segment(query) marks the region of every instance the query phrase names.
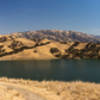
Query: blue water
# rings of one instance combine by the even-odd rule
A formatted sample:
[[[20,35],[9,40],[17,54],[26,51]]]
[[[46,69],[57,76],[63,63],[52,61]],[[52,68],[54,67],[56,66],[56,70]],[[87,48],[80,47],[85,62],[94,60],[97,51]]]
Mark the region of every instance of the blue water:
[[[73,81],[78,80],[94,82],[100,83],[100,60],[49,60],[47,61],[1,61],[0,64],[0,77],[5,76],[5,77],[14,78],[22,78],[36,80],[40,80],[38,81],[45,80],[54,80],[69,81]]]

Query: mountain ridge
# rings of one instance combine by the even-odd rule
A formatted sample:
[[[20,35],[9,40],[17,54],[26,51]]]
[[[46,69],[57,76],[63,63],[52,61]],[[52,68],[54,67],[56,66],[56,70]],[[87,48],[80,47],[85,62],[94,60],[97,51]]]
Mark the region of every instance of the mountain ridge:
[[[14,36],[16,35],[7,36],[8,35],[4,36],[1,36],[0,39],[0,60],[42,60],[59,59],[100,59],[100,43],[88,42],[61,42],[53,40],[43,39],[36,41],[30,39],[19,37]]]
[[[18,37],[25,38],[38,41],[42,39],[47,38],[49,40],[53,40],[62,42],[66,42],[68,41],[71,42],[69,41],[73,42],[71,41],[76,42],[74,41],[83,42],[94,42],[98,43],[99,42],[100,44],[100,36],[97,36],[88,34],[81,32],[73,31],[69,30],[71,31],[59,30],[35,30],[37,31],[33,31],[19,32],[15,32],[7,35],[11,36],[10,37],[14,36]]]

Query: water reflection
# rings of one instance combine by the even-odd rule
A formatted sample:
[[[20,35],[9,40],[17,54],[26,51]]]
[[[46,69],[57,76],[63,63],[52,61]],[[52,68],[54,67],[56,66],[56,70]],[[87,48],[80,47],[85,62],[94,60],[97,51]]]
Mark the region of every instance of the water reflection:
[[[47,61],[11,61],[13,62],[8,61],[0,62],[0,76],[5,76],[15,78],[21,78],[37,80],[58,80],[69,81],[80,80],[87,81],[100,82],[100,61],[98,60],[78,60],[80,61],[76,60],[51,60]]]

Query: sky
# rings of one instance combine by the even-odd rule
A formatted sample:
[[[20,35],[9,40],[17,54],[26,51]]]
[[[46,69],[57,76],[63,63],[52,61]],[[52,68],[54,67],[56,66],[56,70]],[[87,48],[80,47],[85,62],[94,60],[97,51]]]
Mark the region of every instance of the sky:
[[[20,32],[32,30],[50,29],[67,30],[73,30],[81,32],[83,32],[96,35],[100,35],[100,0],[0,0],[0,33],[5,33]]]

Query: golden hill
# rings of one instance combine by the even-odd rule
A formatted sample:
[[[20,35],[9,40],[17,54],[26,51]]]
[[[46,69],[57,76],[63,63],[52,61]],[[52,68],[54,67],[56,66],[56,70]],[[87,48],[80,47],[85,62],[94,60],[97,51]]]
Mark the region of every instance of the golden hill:
[[[18,37],[15,35],[1,35],[0,38],[0,60],[34,60],[32,59],[36,60],[40,60],[55,59],[100,59],[100,45],[99,43],[87,42],[62,42],[51,40],[49,40],[45,38],[37,41],[24,38],[20,37]]]

